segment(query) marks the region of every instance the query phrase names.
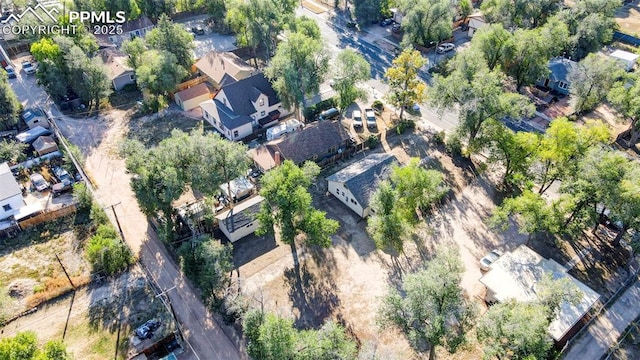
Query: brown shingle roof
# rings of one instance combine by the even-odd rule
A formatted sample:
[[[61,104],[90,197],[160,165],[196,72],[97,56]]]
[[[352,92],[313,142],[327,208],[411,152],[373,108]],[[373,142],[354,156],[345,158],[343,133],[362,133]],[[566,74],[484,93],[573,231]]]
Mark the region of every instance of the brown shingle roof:
[[[175,94],[175,96],[180,98],[183,101],[187,101],[206,94],[209,94],[209,90],[205,82],[200,84],[196,85],[189,88],[181,91]]]
[[[339,147],[345,143],[349,136],[344,129],[338,122],[324,121],[320,121],[307,126],[302,130],[291,133],[284,137],[264,144],[275,157],[275,151],[279,151],[283,159],[292,160],[296,165],[308,160],[312,160],[317,155],[319,159],[328,154],[329,150],[334,147]]]
[[[114,47],[109,47],[99,50],[99,54],[107,70],[107,74],[110,80],[113,80],[118,77],[128,72],[132,72],[134,70],[127,65],[128,55]]]
[[[194,64],[202,73],[210,78],[220,86],[221,83],[226,74],[232,77],[236,80],[240,80],[245,78],[255,72],[256,70],[233,53],[210,51]]]

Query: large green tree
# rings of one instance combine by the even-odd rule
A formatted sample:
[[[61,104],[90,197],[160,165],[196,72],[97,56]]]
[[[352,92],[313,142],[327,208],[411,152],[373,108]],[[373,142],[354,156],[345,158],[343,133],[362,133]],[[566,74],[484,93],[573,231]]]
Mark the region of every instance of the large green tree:
[[[640,138],[640,74],[636,73],[626,74],[619,80],[614,83],[608,94],[607,98],[618,110],[623,119],[630,121],[630,125],[628,129],[629,139],[627,146],[631,147],[635,145]]]
[[[28,147],[29,145],[17,141],[11,140],[0,140],[0,162],[8,161],[10,163],[16,163],[22,161],[26,159],[26,155],[24,152]]]
[[[388,181],[381,181],[378,185],[376,190],[370,200],[372,213],[367,222],[367,231],[378,249],[389,249],[399,253],[403,251],[403,243],[407,239],[411,229],[410,225],[403,216],[402,212],[395,206],[400,199],[397,192]]]
[[[284,106],[288,108],[294,107],[298,109],[300,105],[306,108],[306,96],[319,92],[319,88],[328,70],[328,56],[320,39],[312,38],[302,33],[288,33],[286,39],[278,45],[275,55],[265,72],[272,81],[274,89],[278,94]]]
[[[389,84],[390,90],[388,96],[391,103],[400,109],[400,119],[402,120],[405,108],[409,108],[415,104],[423,102],[426,98],[426,85],[418,77],[418,72],[422,66],[426,65],[426,61],[418,51],[409,47],[397,56],[392,62],[392,66],[388,68],[385,74]]]
[[[590,54],[569,72],[568,79],[571,84],[570,88],[571,102],[575,112],[579,114],[587,112],[594,109],[607,95],[612,85],[617,78],[622,75],[622,71],[617,63],[613,60],[609,58],[595,54]]]
[[[334,83],[333,87],[336,91],[338,95],[338,107],[342,112],[357,99],[363,99],[367,93],[357,86],[364,81],[370,79],[370,65],[364,58],[352,49],[345,49],[338,54],[335,64],[334,77]]]
[[[0,75],[0,129],[7,129],[15,127],[17,125],[18,117],[18,112],[20,105],[16,96],[7,79],[6,72],[2,71]]]
[[[487,0],[482,2],[481,9],[489,23],[499,23],[508,28],[512,27],[525,28],[535,28],[545,23],[548,18],[560,9],[563,4],[562,0]]]
[[[181,66],[177,64],[175,56],[173,53],[166,51],[150,50],[142,54],[141,63],[136,71],[136,77],[139,85],[144,89],[148,90],[151,94],[159,96],[167,96],[168,93],[174,91],[177,85],[183,78],[187,76],[187,71]]]
[[[165,51],[171,53],[175,56],[176,63],[182,67],[186,72],[190,69],[193,62],[193,48],[194,50],[193,38],[185,29],[184,27],[171,21],[167,15],[163,14],[160,17],[155,27],[145,35],[146,42],[150,48],[160,51]]]
[[[147,46],[143,38],[139,37],[132,38],[134,39],[124,41],[121,46],[122,51],[128,55],[127,64],[136,71],[142,64],[143,56],[144,52],[148,50]]]
[[[413,348],[420,352],[429,351],[429,359],[435,359],[436,347],[443,346],[453,354],[465,341],[466,332],[473,326],[475,318],[475,307],[466,299],[460,284],[462,273],[464,269],[456,247],[441,247],[434,258],[427,262],[425,269],[406,276],[403,282],[402,293],[392,290],[383,300],[380,319],[383,326],[393,326],[398,328],[407,338]]]
[[[499,23],[495,24],[491,24],[482,27],[475,32],[471,41],[471,46],[483,55],[489,70],[493,70],[497,66],[505,62],[506,52],[510,44],[512,34],[504,28],[502,24]]]
[[[399,3],[402,10],[405,14],[402,21],[402,29],[404,30],[403,43],[405,46],[418,45],[428,47],[437,42],[450,38],[453,30],[452,26],[453,10],[452,5],[450,0],[404,0]]]
[[[67,352],[66,347],[61,341],[53,340],[47,342],[39,349],[37,335],[33,332],[29,331],[27,332],[21,332],[12,337],[7,337],[0,339],[0,359],[15,360],[67,360],[71,359],[71,355]]]

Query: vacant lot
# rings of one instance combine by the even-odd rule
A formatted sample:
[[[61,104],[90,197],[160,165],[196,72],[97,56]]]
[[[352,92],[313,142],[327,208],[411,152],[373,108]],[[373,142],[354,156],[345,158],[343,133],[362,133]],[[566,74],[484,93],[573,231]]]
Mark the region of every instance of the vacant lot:
[[[128,135],[129,137],[140,141],[147,146],[154,146],[164,139],[170,137],[172,130],[181,130],[185,132],[189,132],[203,125],[203,121],[192,118],[176,112],[170,112],[166,115],[158,118],[146,117],[132,119],[129,124]]]
[[[620,28],[621,32],[636,36],[640,35],[640,0],[634,0],[624,6],[616,12],[616,21]]]

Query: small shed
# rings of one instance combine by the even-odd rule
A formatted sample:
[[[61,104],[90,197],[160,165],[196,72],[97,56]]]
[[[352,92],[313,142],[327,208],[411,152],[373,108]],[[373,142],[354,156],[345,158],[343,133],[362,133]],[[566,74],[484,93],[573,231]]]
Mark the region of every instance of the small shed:
[[[41,136],[47,136],[52,135],[51,131],[41,126],[37,126],[33,128],[21,133],[16,135],[16,139],[20,142],[24,143],[31,144],[37,139]]]
[[[471,38],[478,29],[487,25],[486,21],[482,13],[477,13],[472,15],[471,15],[467,18],[468,20],[467,26],[468,28],[468,32],[467,36]]]
[[[189,111],[199,106],[199,104],[206,101],[210,99],[210,94],[209,89],[205,83],[201,83],[179,92],[174,95],[174,98],[177,105],[181,107],[181,109],[185,111]]]
[[[257,216],[264,198],[260,196],[255,196],[237,205],[232,209],[228,210],[216,215],[220,229],[231,242],[234,242],[254,232],[259,227],[259,221],[257,220]]]
[[[255,186],[250,180],[243,176],[230,181],[231,182],[220,185],[220,188],[223,194],[232,201],[236,202],[245,198],[252,194],[255,189]],[[228,193],[230,189],[231,193]]]
[[[621,50],[616,50],[609,55],[609,56],[619,62],[624,67],[625,71],[632,71],[640,55],[625,51]]]
[[[40,156],[57,151],[58,149],[57,143],[55,141],[51,136],[40,136],[34,141],[32,145],[34,149],[38,154]]]

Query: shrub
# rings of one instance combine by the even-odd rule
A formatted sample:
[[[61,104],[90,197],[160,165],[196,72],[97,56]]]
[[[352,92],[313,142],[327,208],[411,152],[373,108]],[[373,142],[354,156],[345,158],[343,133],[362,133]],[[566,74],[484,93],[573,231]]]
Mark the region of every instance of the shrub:
[[[381,100],[375,100],[372,104],[372,108],[380,112],[384,109],[384,105]]]
[[[87,246],[86,252],[88,259],[92,266],[93,271],[98,272],[102,271],[108,275],[112,275],[124,270],[132,263],[133,259],[130,250],[123,242],[116,238],[106,237],[97,234],[92,236]]]
[[[366,146],[370,148],[370,149],[374,149],[379,143],[379,139],[374,135],[369,135],[365,142]]]
[[[81,182],[73,185],[73,192],[75,200],[78,202],[78,206],[79,210],[89,210],[92,206],[93,201],[91,192],[90,192],[85,183]]]
[[[409,120],[405,119],[406,120],[402,120],[398,125],[396,129],[397,133],[400,134],[404,133],[407,130],[414,129],[415,127],[415,123],[413,120]]]
[[[108,218],[106,213],[104,209],[98,204],[94,202],[93,202],[91,206],[90,213],[90,218],[96,225],[107,224],[108,222]]]
[[[454,135],[449,137],[445,144],[445,148],[448,153],[454,156],[460,156],[462,153],[462,143],[460,139],[457,135]]]
[[[445,144],[446,134],[444,130],[439,132],[438,132],[434,135],[433,140],[435,144],[439,145],[443,145]]]

